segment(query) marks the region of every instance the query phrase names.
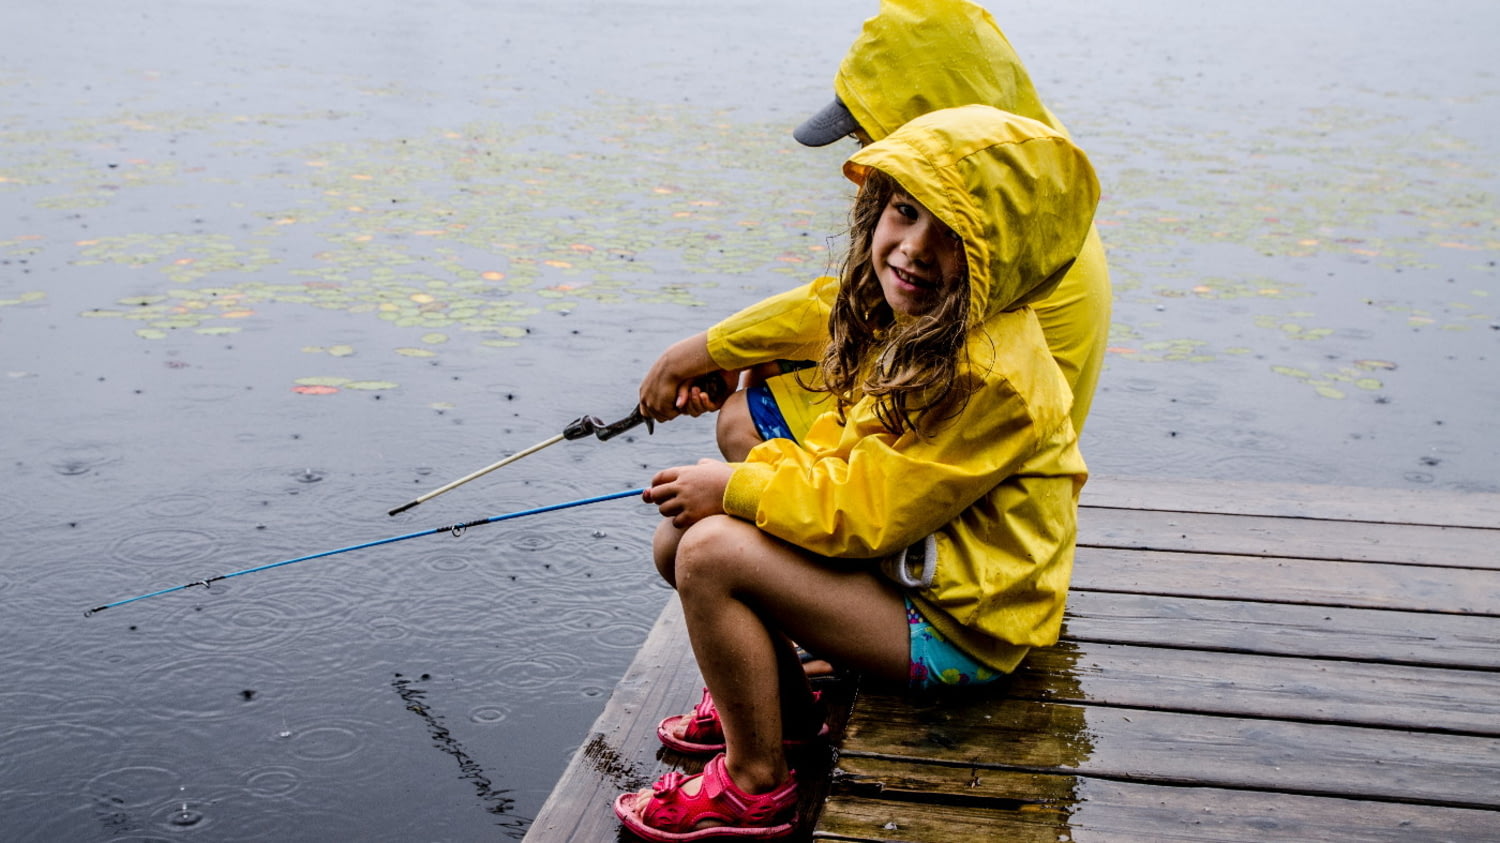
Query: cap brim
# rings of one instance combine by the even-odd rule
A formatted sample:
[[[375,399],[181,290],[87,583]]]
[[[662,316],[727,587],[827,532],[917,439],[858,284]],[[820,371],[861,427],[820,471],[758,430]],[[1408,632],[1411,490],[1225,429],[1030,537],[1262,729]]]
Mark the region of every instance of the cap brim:
[[[794,139],[804,145],[812,147],[821,147],[848,136],[860,128],[852,115],[839,99],[835,98],[831,103],[798,126],[793,132]]]

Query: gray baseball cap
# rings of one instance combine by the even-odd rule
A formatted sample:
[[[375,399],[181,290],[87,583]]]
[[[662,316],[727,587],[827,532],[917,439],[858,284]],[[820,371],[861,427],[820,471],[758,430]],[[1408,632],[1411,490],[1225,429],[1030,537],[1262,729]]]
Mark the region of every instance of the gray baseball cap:
[[[798,126],[793,132],[794,139],[804,145],[812,147],[821,147],[848,136],[860,128],[852,115],[839,98],[835,97],[832,102]]]

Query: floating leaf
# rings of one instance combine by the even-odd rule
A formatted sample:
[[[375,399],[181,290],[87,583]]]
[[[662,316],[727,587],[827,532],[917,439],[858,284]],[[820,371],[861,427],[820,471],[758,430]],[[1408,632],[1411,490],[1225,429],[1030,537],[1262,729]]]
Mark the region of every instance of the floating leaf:
[[[435,357],[436,353],[430,350],[418,348],[406,347],[394,349],[398,355],[414,358],[428,358]]]
[[[1332,399],[1342,399],[1346,397],[1342,391],[1330,386],[1322,385],[1315,388],[1317,393],[1321,396]]]
[[[355,350],[352,346],[346,345],[337,345],[329,348],[328,353],[333,356],[338,357],[346,357],[355,354]]]
[[[398,387],[398,384],[387,381],[365,380],[367,381],[352,381],[344,384],[344,389],[365,390],[379,390],[394,389]]]
[[[326,395],[336,393],[340,391],[337,387],[325,385],[299,385],[292,387],[292,391],[296,393],[308,395]]]
[[[167,336],[167,332],[159,329],[150,328],[136,330],[137,335],[145,339],[163,339]]]
[[[349,383],[350,379],[341,377],[327,376],[316,376],[296,379],[295,383],[305,386],[342,386]]]
[[[434,332],[425,334],[421,338],[422,342],[433,345],[445,343],[449,341],[448,335],[443,333]]]

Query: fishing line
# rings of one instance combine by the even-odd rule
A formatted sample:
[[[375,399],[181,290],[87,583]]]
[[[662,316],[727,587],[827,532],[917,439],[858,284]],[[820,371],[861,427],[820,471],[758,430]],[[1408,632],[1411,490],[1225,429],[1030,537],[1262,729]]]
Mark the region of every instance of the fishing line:
[[[643,494],[644,488],[638,488],[498,515],[463,523],[439,527],[321,552],[211,577],[105,604],[83,612],[86,618],[106,609],[199,586],[207,587],[218,581],[351,551],[364,549],[447,532],[458,538],[469,528],[517,518]]]

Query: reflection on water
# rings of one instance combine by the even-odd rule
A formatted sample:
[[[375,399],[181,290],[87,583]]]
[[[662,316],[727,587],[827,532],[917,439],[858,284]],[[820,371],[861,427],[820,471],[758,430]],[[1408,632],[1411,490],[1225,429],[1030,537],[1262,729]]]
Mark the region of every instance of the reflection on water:
[[[0,808],[8,839],[476,839],[517,834],[540,805],[668,597],[645,560],[654,513],[630,499],[345,554],[162,596],[82,620],[84,607],[331,548],[642,485],[653,470],[712,453],[711,425],[685,419],[609,442],[566,442],[392,519],[390,507],[545,438],[584,413],[615,419],[629,411],[640,375],[661,348],[726,312],[830,267],[849,191],[837,168],[847,149],[796,150],[786,129],[826,99],[828,82],[869,3],[591,5],[229,2],[142,7],[91,1],[0,4],[0,28],[21,33],[0,56],[0,198],[12,223],[0,236],[0,634]],[[1500,411],[1500,381],[1483,377],[1498,350],[1493,91],[1487,77],[1491,4],[1357,4],[1208,6],[1163,1],[1062,17],[1047,3],[1004,9],[1002,24],[1100,170],[1107,192],[1100,219],[1118,285],[1110,358],[1084,444],[1095,472],[1495,490],[1500,463],[1488,422]],[[1090,751],[1085,722],[1062,724],[1075,739],[1033,750],[1061,765]],[[1046,805],[1065,819],[1073,795],[1060,775]]]

